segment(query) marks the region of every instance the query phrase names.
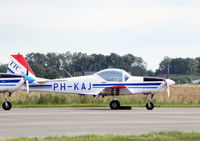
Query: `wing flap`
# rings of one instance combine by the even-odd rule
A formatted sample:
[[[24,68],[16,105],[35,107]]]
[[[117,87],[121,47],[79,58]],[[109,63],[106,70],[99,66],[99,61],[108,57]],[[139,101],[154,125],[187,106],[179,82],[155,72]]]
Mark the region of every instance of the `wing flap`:
[[[99,96],[100,95],[105,95],[103,96],[112,95],[124,95],[133,94],[131,92],[127,87],[123,86],[113,86],[105,88],[100,92]]]

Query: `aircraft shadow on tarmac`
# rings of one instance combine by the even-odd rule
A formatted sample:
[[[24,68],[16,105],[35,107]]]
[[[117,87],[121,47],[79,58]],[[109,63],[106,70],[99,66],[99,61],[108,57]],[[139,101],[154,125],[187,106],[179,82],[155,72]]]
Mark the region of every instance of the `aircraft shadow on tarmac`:
[[[112,110],[109,108],[79,108],[81,109],[78,108],[77,110],[96,110],[94,111],[99,110],[104,110],[102,111],[108,110]],[[117,109],[111,111],[122,110],[132,110],[132,107],[130,106],[121,106]]]

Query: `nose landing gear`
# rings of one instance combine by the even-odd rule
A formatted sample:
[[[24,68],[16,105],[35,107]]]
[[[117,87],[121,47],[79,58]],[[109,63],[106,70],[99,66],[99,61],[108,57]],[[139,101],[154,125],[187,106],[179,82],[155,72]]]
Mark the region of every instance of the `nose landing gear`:
[[[152,100],[154,96],[152,93],[150,99],[148,95],[150,94],[147,94],[146,97],[147,101],[146,106],[147,110],[153,110],[154,109],[154,105],[152,101]]]
[[[4,101],[5,100],[3,104],[2,103],[2,108],[5,110],[10,110],[12,108],[12,104],[8,101],[7,100],[6,95],[7,94],[3,93],[4,97]],[[8,94],[11,95],[11,93]]]
[[[2,108],[5,110],[10,110],[12,108],[12,104],[8,101],[6,101],[2,104]]]

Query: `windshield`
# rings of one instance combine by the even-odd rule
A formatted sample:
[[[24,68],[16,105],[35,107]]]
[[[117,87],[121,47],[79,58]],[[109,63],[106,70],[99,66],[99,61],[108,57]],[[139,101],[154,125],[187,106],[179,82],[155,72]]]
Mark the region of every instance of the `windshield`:
[[[97,73],[97,74],[105,80],[108,81],[115,81],[120,82],[124,80],[126,81],[130,76],[128,73],[123,71],[124,70],[116,69],[105,69],[107,70],[103,70]],[[124,76],[124,79],[123,78]]]

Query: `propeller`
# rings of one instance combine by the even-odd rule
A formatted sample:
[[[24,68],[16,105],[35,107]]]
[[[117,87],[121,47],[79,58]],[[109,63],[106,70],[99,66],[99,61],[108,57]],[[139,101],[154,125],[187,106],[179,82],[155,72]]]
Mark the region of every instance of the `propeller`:
[[[28,94],[29,92],[29,75],[28,77],[29,73],[28,68],[29,67],[27,63],[27,69],[25,77],[25,81],[27,92]]]
[[[167,68],[168,72],[167,79],[166,79],[167,93],[168,99],[170,96],[170,85],[174,85],[176,83],[172,80],[170,80],[170,61],[168,61],[168,68],[167,66],[168,70]]]
[[[26,81],[27,93],[29,93],[29,83],[27,79]]]
[[[167,84],[167,93],[168,99],[170,96],[170,87],[168,82]]]
[[[174,85],[176,83],[174,81],[170,79],[166,79],[165,81],[167,88],[167,93],[168,99],[170,96],[170,86]]]
[[[27,63],[27,68],[26,75],[24,75],[24,84],[26,84],[27,93],[29,93],[29,84],[35,81],[35,78],[31,76],[29,76],[29,69],[28,71],[29,66]]]

